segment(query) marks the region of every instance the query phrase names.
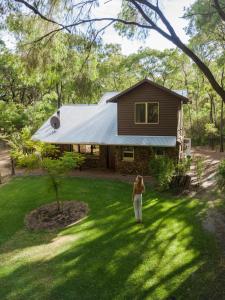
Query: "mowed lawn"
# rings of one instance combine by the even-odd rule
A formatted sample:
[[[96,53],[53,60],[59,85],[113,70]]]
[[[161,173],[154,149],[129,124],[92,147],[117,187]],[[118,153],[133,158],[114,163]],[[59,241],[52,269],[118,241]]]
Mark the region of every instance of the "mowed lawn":
[[[137,225],[134,220],[131,199],[131,185],[116,181],[68,178],[64,181],[61,194],[65,200],[80,200],[88,203],[90,210],[88,217],[78,224],[58,232],[46,233],[47,232],[31,233],[26,230],[23,223],[25,214],[41,205],[52,201],[53,195],[47,190],[45,177],[25,177],[15,179],[6,185],[0,187],[0,299],[22,300],[93,299],[189,299],[193,300],[202,299],[225,299],[225,264],[219,255],[219,250],[213,236],[203,230],[201,226],[201,214],[204,209],[203,203],[197,200],[181,199],[170,196],[157,194],[148,187],[144,197],[143,210],[144,225]]]

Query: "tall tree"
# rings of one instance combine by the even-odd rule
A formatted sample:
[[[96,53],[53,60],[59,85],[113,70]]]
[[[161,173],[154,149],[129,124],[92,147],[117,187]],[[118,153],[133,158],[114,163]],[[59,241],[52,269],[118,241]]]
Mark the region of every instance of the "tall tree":
[[[84,0],[76,1],[64,1],[64,5],[69,4],[71,15],[70,17],[71,23],[64,23],[67,20],[63,20],[63,23],[54,19],[45,14],[47,5],[43,5],[42,1],[29,2],[24,0],[14,0],[14,3],[18,3],[23,5],[33,13],[48,22],[50,22],[56,26],[56,28],[49,32],[47,36],[54,34],[62,30],[71,30],[71,28],[77,28],[77,26],[87,24],[92,24],[99,21],[109,21],[108,25],[115,23],[121,24],[120,29],[122,33],[126,33],[130,36],[132,36],[137,28],[145,35],[151,30],[155,31],[171,42],[189,56],[192,60],[204,74],[210,83],[212,87],[225,103],[225,91],[220,83],[207,65],[191,48],[184,44],[177,34],[175,29],[160,7],[161,1],[147,0],[122,0],[122,9],[120,15],[116,18],[107,17],[101,18],[91,18],[91,10],[94,5],[98,5],[99,1],[95,0],[89,1]],[[221,23],[223,21],[222,16],[224,0],[219,1],[213,0],[214,7],[212,5],[213,12],[220,16]]]

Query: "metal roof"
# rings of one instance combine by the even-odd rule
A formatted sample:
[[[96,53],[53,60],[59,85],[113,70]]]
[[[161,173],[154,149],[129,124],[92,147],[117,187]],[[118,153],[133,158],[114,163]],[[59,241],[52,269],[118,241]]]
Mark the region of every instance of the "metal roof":
[[[113,103],[106,103],[107,99],[111,97],[111,95],[107,93],[101,99],[99,104],[91,105],[65,105],[60,108],[60,128],[56,130],[53,129],[50,124],[50,119],[45,122],[41,128],[33,135],[32,140],[58,144],[87,144],[110,145],[128,145],[151,146],[174,147],[177,141],[176,136],[148,136],[126,135],[117,135],[117,104]]]
[[[107,92],[104,94],[103,95],[100,99],[98,103],[99,104],[105,104],[107,100],[108,100],[113,97],[119,94],[121,92],[113,91],[111,92]]]
[[[187,98],[188,97],[188,93],[187,90],[174,90],[172,91],[178,94]]]

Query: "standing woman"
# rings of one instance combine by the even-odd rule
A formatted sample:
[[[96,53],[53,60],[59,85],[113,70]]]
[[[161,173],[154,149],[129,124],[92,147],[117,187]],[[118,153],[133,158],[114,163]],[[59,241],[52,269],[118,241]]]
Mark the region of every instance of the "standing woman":
[[[136,178],[136,179],[133,186],[133,192],[132,197],[134,208],[135,217],[137,222],[140,223],[142,222],[142,193],[145,192],[145,188],[142,175],[141,177],[139,174]]]

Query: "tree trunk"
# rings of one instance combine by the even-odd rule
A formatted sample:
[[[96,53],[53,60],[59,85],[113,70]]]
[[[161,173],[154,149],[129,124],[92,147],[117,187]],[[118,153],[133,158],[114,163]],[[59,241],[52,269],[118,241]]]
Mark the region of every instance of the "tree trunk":
[[[61,210],[60,205],[59,197],[58,190],[58,186],[56,182],[55,185],[55,193],[57,204],[57,208],[59,213],[60,212],[60,208]]]
[[[220,124],[220,152],[224,152],[224,144],[223,133],[223,129],[224,125],[223,118],[224,103],[225,99],[221,99],[221,109]]]
[[[11,156],[11,175],[14,176],[15,174],[15,162],[13,158]]]
[[[56,85],[56,90],[58,98],[57,100],[58,104],[57,102],[58,108],[59,109],[61,107],[62,103],[62,82],[58,83]]]

